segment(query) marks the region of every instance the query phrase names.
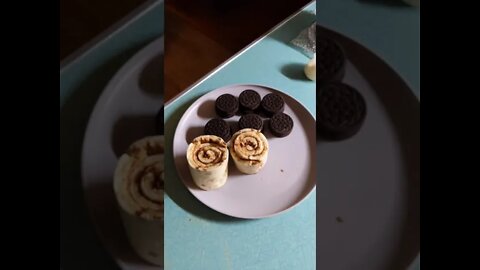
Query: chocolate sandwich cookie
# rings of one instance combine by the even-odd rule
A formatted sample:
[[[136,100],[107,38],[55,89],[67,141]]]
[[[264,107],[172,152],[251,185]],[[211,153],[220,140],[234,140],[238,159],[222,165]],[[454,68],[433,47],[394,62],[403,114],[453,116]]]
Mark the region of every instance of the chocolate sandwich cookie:
[[[251,128],[254,129],[261,131],[262,131],[263,125],[263,121],[261,117],[255,114],[246,114],[241,117],[238,123],[239,129]]]
[[[294,123],[291,117],[288,115],[284,113],[277,113],[270,119],[269,124],[269,128],[272,134],[277,137],[284,137],[289,135],[293,129]]]
[[[237,121],[234,121],[229,123],[230,129],[230,134],[232,134],[232,135],[236,133],[236,132],[240,130],[239,125]]]
[[[367,112],[365,100],[357,90],[346,84],[338,82],[333,82],[320,87],[317,93],[317,135],[330,140],[342,140],[353,136],[359,131],[364,121]]]
[[[337,81],[341,81],[345,75],[346,57],[344,52],[341,46],[336,42],[334,40],[321,35],[317,37],[316,53],[317,61],[317,81],[320,84],[324,84],[330,82]]]
[[[283,112],[285,103],[283,98],[279,95],[275,93],[271,93],[264,96],[261,102],[261,106],[262,110],[265,114],[267,117],[271,117],[275,114],[281,112]]]
[[[221,138],[226,142],[227,142],[231,139],[230,127],[227,122],[222,119],[218,118],[214,118],[214,119],[209,120],[205,126],[204,131],[204,135],[213,135],[217,136]]]
[[[225,118],[229,118],[233,116],[238,112],[239,106],[238,99],[234,96],[230,94],[223,94],[216,99],[215,104],[215,108],[216,112],[220,117]]]
[[[165,134],[164,133],[164,106],[162,106],[162,107],[158,112],[155,119],[155,126],[156,134],[161,135]]]
[[[247,89],[242,92],[239,96],[239,108],[240,110],[243,114],[252,113],[258,108],[259,108],[261,101],[261,97],[257,92],[253,90]]]

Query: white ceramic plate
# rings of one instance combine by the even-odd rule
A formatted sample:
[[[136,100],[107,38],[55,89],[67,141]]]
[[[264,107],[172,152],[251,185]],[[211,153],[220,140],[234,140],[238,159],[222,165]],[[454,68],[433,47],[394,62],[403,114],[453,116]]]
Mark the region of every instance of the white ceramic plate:
[[[155,133],[155,116],[163,104],[163,57],[164,45],[163,37],[154,41],[139,52],[126,63],[111,80],[97,102],[89,120],[85,135],[82,156],[82,177],[86,201],[94,224],[102,241],[122,269],[134,270],[161,269],[161,267],[152,266],[138,257],[129,244],[126,238],[113,190],[113,175],[118,157],[136,140]]]
[[[212,91],[197,99],[184,114],[177,126],[173,143],[173,152],[177,171],[188,189],[196,198],[209,207],[221,213],[238,218],[260,218],[269,217],[283,212],[293,207],[299,203],[311,192],[315,189],[315,119],[301,103],[280,91],[268,87],[255,85],[233,85],[223,87]],[[267,163],[257,174],[247,175],[239,172],[230,157],[229,172],[227,183],[219,189],[208,191],[201,190],[193,183],[186,159],[186,153],[188,145],[195,137],[202,135],[205,124],[214,117],[218,117],[215,112],[215,101],[218,96],[228,93],[238,96],[245,89],[251,89],[257,91],[261,97],[273,92],[282,95],[285,101],[285,113],[292,117],[294,124],[292,131],[287,137],[277,138],[270,134],[267,127],[265,127],[265,134],[269,143],[269,151]],[[238,121],[239,115],[225,120],[229,122]]]
[[[317,144],[317,235],[317,268],[322,269],[367,269],[371,270],[396,269],[406,269],[419,253],[420,239],[420,104],[410,88],[398,74],[380,58],[356,42],[335,32],[320,28],[319,32],[336,40],[344,49],[349,60],[346,71],[344,82],[353,86],[363,95],[367,104],[367,115],[361,130],[352,138],[339,142],[330,142],[319,140]]]

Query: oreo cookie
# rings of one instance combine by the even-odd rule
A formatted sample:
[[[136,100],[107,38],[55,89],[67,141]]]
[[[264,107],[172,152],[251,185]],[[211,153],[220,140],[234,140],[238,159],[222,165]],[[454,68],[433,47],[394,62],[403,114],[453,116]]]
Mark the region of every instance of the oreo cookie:
[[[205,126],[204,130],[204,134],[207,135],[214,135],[220,137],[226,142],[230,141],[231,136],[230,127],[227,122],[222,119],[218,118],[214,118],[214,119],[209,120]]]
[[[236,132],[240,130],[239,125],[237,121],[234,121],[229,123],[230,129],[230,134],[232,135],[236,133]]]
[[[246,114],[241,117],[238,123],[239,129],[251,128],[254,129],[261,131],[263,128],[263,121],[261,117],[255,114]]]
[[[261,108],[267,117],[271,117],[275,114],[281,112],[283,112],[285,104],[284,99],[279,95],[275,93],[271,93],[264,96],[261,102]]]
[[[225,118],[229,118],[235,115],[237,112],[239,108],[239,104],[238,99],[234,96],[230,94],[223,94],[216,99],[215,104],[215,108],[216,112],[220,117]]]
[[[329,140],[341,140],[349,138],[356,134],[360,129],[364,121],[367,112],[366,103],[362,95],[354,88],[346,84],[338,82],[333,82],[319,87],[317,94],[317,115],[316,119],[317,123],[317,135]]]
[[[317,38],[316,48],[317,66],[317,82],[320,84],[324,84],[329,82],[340,81],[342,80],[345,74],[346,66],[346,56],[341,46],[336,42],[333,39],[320,35]]]
[[[294,124],[293,119],[288,115],[284,113],[278,113],[271,117],[271,118],[269,122],[269,128],[272,134],[277,137],[283,137],[288,136],[291,132],[293,128]]]
[[[249,89],[242,91],[239,97],[239,109],[243,114],[252,113],[260,107],[261,99],[261,97],[256,91]]]

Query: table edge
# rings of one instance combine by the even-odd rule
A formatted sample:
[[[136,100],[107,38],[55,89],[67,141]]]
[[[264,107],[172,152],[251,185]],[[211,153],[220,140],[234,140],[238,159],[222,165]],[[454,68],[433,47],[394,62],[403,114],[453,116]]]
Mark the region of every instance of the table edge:
[[[305,10],[307,7],[316,2],[315,0],[308,3],[298,10],[279,23],[255,40],[239,51],[222,63],[205,75],[195,82],[173,97],[165,103],[165,110],[170,105],[176,101],[191,90],[199,85],[205,81],[218,72],[230,63],[247,51],[264,39],[269,35],[284,25],[296,16]]]
[[[102,32],[94,37],[89,41],[73,52],[64,58],[60,63],[60,75],[64,72],[71,66],[87,55],[96,48],[106,41],[110,37],[116,34],[124,29],[133,22],[137,20],[145,14],[154,8],[163,3],[163,0],[148,0],[126,15]]]

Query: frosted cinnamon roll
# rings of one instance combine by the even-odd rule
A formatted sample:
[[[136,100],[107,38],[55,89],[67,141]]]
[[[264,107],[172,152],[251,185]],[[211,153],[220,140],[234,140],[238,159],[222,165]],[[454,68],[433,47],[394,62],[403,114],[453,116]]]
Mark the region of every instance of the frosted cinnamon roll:
[[[230,153],[237,168],[242,172],[246,174],[255,174],[263,168],[267,161],[269,146],[266,137],[258,130],[247,128],[248,129],[243,129],[235,133],[232,137],[230,147]]]
[[[212,135],[204,135],[196,138],[189,144],[186,155],[189,167],[189,169],[195,184],[200,188],[204,190],[210,190],[222,187],[226,182],[228,175],[228,160],[229,158],[227,144],[219,137]]]
[[[163,265],[163,228],[164,206],[164,136],[152,136],[141,139],[132,144],[126,153],[121,156],[117,164],[114,176],[114,189],[117,200],[121,210],[121,214],[126,232],[129,240],[135,250],[141,257],[150,262],[157,265]]]

